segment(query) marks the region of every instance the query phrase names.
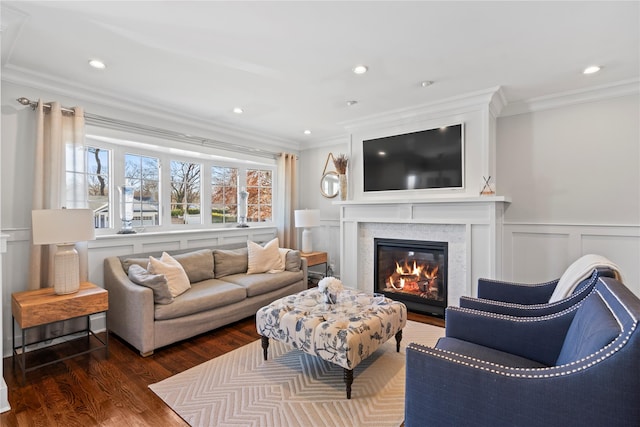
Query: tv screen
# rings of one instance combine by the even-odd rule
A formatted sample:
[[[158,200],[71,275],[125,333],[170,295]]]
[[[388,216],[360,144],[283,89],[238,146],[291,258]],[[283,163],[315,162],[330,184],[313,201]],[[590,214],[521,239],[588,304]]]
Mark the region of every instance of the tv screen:
[[[368,140],[363,141],[364,192],[444,188],[463,188],[463,124],[458,124],[445,127]]]

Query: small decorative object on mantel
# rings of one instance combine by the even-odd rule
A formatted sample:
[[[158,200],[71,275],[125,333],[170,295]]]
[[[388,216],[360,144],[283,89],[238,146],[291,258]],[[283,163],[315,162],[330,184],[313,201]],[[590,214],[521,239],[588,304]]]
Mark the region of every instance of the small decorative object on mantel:
[[[491,186],[490,179],[491,181],[491,176],[487,177],[486,179],[483,175],[484,184],[480,192],[480,195],[483,196],[494,195],[495,193]]]
[[[338,279],[334,277],[324,277],[318,284],[318,287],[322,295],[324,303],[334,304],[337,302],[338,294],[344,289],[342,282]]]
[[[347,200],[347,182],[346,173],[348,162],[348,157],[344,154],[340,154],[333,159],[336,170],[339,176],[340,195],[341,201]]]

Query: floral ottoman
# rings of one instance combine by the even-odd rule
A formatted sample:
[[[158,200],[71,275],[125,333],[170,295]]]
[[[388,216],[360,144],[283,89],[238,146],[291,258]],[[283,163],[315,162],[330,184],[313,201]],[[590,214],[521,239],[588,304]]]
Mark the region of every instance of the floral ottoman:
[[[324,295],[317,287],[277,300],[257,311],[256,318],[257,331],[262,337],[263,358],[267,361],[269,338],[292,345],[293,347],[343,367],[347,398],[351,399],[351,386],[353,382],[353,369],[390,338],[395,336],[398,352],[402,335],[402,329],[406,324],[407,311],[405,305],[379,295],[366,294],[358,290],[346,288],[339,293],[334,304],[324,302]]]

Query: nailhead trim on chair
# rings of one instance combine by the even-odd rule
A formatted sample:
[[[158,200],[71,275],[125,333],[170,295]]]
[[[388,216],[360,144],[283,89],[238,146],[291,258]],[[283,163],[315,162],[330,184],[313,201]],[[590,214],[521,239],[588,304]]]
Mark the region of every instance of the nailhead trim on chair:
[[[511,308],[515,308],[527,310],[532,310],[542,308],[551,308],[557,305],[565,303],[567,299],[579,294],[582,291],[578,291],[578,292],[574,294],[559,301],[553,303],[531,304],[522,304],[505,302],[480,298],[472,298],[464,296],[460,297],[461,300],[480,301],[486,304],[491,305],[504,307]],[[558,280],[554,280],[543,284],[532,285],[534,286],[540,286],[547,285]],[[581,288],[581,289],[585,288],[591,285],[591,281]],[[494,282],[503,283],[510,283],[506,282],[495,281],[491,280]],[[514,285],[518,285],[516,282]],[[528,286],[533,286],[531,285],[525,285]]]
[[[509,367],[502,365],[445,350],[423,346],[415,343],[409,343],[408,348],[446,360],[454,363],[508,377],[533,379],[559,377],[576,373],[582,371],[607,359],[623,348],[638,325],[638,319],[634,317],[628,307],[618,300],[633,319],[633,323],[625,335],[623,331],[610,343],[601,349],[581,359],[567,364],[542,368],[525,368]],[[450,308],[466,312],[515,321],[521,321],[542,320],[557,317],[561,314],[574,310],[582,304],[577,304],[571,308],[549,316],[522,319],[517,317],[501,315],[454,307]],[[607,306],[612,309],[601,293],[597,291],[599,296]],[[609,290],[610,288],[600,277],[599,282]],[[594,287],[590,294],[596,292]],[[598,359],[593,359],[599,355]],[[560,372],[550,372],[561,370]],[[541,372],[534,374],[531,372]],[[571,370],[566,368],[573,367]],[[615,348],[611,349],[616,344]]]

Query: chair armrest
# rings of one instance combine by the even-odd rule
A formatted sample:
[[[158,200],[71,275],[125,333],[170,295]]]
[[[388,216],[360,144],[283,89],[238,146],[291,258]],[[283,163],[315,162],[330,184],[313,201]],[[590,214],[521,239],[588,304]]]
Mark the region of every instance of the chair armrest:
[[[149,288],[137,285],[130,281],[123,268],[118,257],[109,257],[104,260],[104,287],[108,290],[109,300],[109,309],[107,313],[109,329],[139,350],[141,354],[148,354],[154,351],[154,308],[153,291]]]
[[[573,294],[568,297],[556,302],[539,304],[519,304],[476,298],[472,298],[464,296],[460,297],[460,307],[500,314],[521,317],[533,317],[546,316],[558,313],[580,302],[590,294],[593,290],[600,274],[598,271],[594,271],[590,278],[584,280]]]
[[[621,355],[608,352],[609,363],[588,361],[556,367],[534,369],[508,368],[447,351],[427,347],[411,343],[406,350],[405,427],[484,426],[500,427],[525,426],[532,427],[606,425],[628,426],[637,425],[640,419],[640,410],[637,405],[639,376],[630,375],[625,365],[632,362],[633,355],[623,356],[624,360],[619,359]],[[598,390],[593,394],[587,390]]]
[[[478,290],[477,294],[478,298],[511,303],[526,304],[540,304],[548,302],[558,282],[558,279],[549,282],[534,284],[528,284],[509,282],[480,278],[478,281]]]
[[[534,360],[549,366],[554,364],[562,348],[567,332],[579,305],[575,305],[561,312],[549,316],[533,317],[517,317],[491,313],[463,308],[453,307],[447,307],[445,325],[447,337],[455,338]]]

